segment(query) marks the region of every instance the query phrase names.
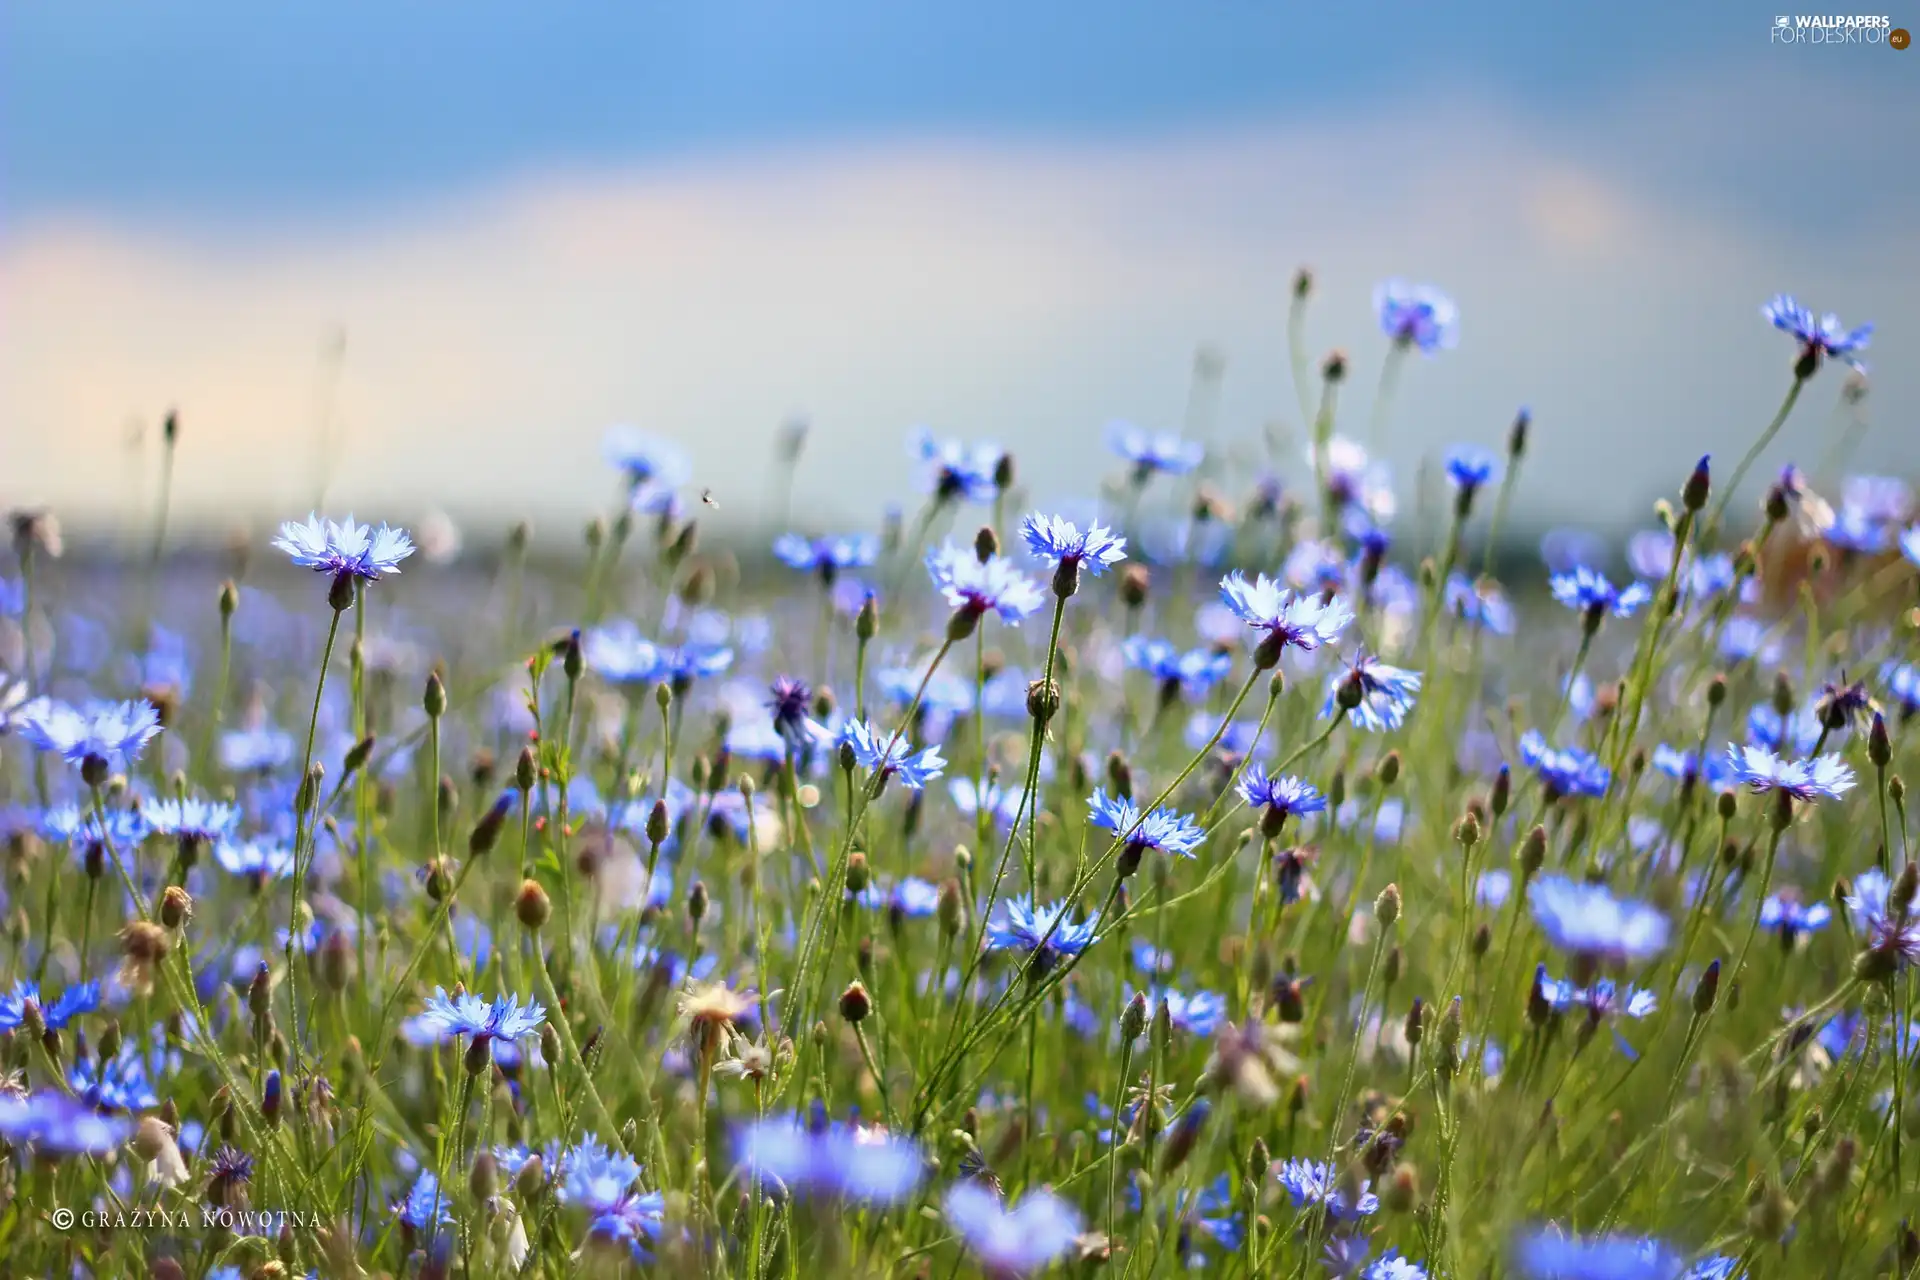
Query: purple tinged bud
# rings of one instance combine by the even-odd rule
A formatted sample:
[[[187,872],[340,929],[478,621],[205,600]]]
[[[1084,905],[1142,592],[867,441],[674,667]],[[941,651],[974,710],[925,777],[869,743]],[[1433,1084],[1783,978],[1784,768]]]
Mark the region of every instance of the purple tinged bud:
[[[1696,1017],[1704,1017],[1713,1009],[1716,1001],[1721,971],[1721,961],[1715,958],[1707,967],[1696,984],[1692,997],[1692,1006]]]

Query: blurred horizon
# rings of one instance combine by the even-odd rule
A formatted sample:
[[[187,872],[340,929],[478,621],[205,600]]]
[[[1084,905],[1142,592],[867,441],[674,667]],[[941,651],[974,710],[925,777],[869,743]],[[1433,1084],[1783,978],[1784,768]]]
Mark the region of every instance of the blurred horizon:
[[[865,0],[798,11],[769,3],[548,15],[490,3],[436,12],[347,4],[318,15],[220,2],[174,13],[130,5],[8,8],[0,57],[1,506],[49,503],[76,529],[146,528],[158,482],[158,424],[170,408],[183,424],[171,524],[186,534],[305,515],[321,486],[316,458],[329,423],[328,510],[401,522],[448,510],[478,544],[520,517],[570,537],[616,493],[600,438],[620,422],[678,441],[693,456],[690,499],[706,523],[758,530],[767,520],[776,431],[795,415],[812,423],[796,484],[797,525],[871,527],[876,506],[914,499],[909,427],[1010,446],[1036,503],[1083,494],[1108,419],[1180,429],[1198,346],[1225,357],[1210,437],[1248,451],[1273,424],[1301,439],[1285,339],[1288,283],[1298,265],[1316,270],[1307,350],[1352,352],[1341,429],[1364,439],[1386,343],[1370,316],[1373,285],[1392,275],[1440,285],[1461,304],[1460,348],[1405,363],[1386,440],[1408,510],[1418,462],[1459,441],[1498,448],[1520,404],[1537,422],[1516,519],[1630,526],[1707,451],[1730,467],[1778,405],[1794,351],[1758,314],[1777,290],[1877,329],[1859,470],[1913,470],[1901,424],[1920,388],[1901,350],[1903,312],[1920,281],[1905,240],[1920,179],[1883,144],[1920,126],[1919,58],[1880,47],[1773,48],[1770,11],[1642,3],[1578,12],[1495,3],[1467,20],[1408,3],[1300,14],[1233,5],[905,10]],[[1822,459],[1843,378],[1823,371],[1755,474]]]

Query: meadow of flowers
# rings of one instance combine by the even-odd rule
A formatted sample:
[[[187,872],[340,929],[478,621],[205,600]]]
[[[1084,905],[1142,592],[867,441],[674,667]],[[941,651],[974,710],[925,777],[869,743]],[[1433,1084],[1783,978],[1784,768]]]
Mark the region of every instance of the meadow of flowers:
[[[1390,345],[1370,423],[1340,434],[1346,357],[1305,358],[1311,278],[1293,290],[1294,439],[1110,426],[1111,475],[1072,506],[1033,510],[1010,452],[915,432],[925,502],[852,532],[771,502],[788,529],[766,550],[702,546],[698,479],[671,443],[624,429],[607,436],[620,502],[588,527],[584,559],[539,563],[522,528],[457,565],[449,532],[296,518],[213,572],[169,557],[162,504],[149,555],[107,570],[66,557],[51,514],[16,512],[0,603],[0,829],[6,848],[0,1037],[0,1273],[25,1276],[706,1275],[744,1278],[1077,1275],[1662,1280],[1920,1274],[1916,875],[1902,775],[1917,759],[1904,731],[1920,700],[1920,524],[1901,479],[1843,475],[1846,439],[1809,475],[1768,448],[1810,388],[1854,398],[1868,332],[1775,298],[1784,403],[1736,465],[1676,454],[1671,495],[1623,548],[1562,532],[1523,558],[1500,552],[1534,426],[1523,411],[1400,491],[1369,453],[1460,325],[1443,293],[1389,281],[1375,299]],[[778,441],[783,478],[805,462],[802,435]],[[1764,501],[1726,501],[1752,471]]]

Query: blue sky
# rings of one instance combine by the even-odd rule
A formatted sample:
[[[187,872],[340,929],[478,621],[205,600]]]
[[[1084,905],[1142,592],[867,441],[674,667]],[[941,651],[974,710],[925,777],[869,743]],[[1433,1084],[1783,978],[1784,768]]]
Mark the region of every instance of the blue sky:
[[[676,157],[821,139],[947,133],[1098,138],[1290,113],[1329,116],[1412,97],[1432,82],[1469,81],[1526,109],[1550,112],[1616,94],[1623,84],[1760,50],[1766,16],[1719,4],[1628,4],[1598,10],[1539,4],[1309,6],[1236,0],[1171,3],[758,3],[555,7],[520,4],[267,6],[217,1],[189,6],[11,5],[7,12],[4,132],[8,207],[26,214],[61,205],[192,216],[364,208],[530,168]]]
[[[189,514],[225,517],[240,491],[264,507],[307,499],[318,349],[348,334],[337,398],[338,494],[358,501],[571,514],[605,496],[595,441],[608,422],[632,420],[687,442],[703,475],[753,490],[764,478],[760,443],[789,412],[816,417],[816,500],[866,510],[832,486],[850,470],[879,497],[902,497],[911,480],[894,442],[911,422],[1015,440],[1038,490],[1069,487],[1106,417],[1177,420],[1194,343],[1218,342],[1229,352],[1221,432],[1248,439],[1296,402],[1275,347],[1285,278],[1303,260],[1320,267],[1327,292],[1312,338],[1378,361],[1365,298],[1382,275],[1429,277],[1457,293],[1469,318],[1463,348],[1408,378],[1390,454],[1404,468],[1459,436],[1491,435],[1522,400],[1542,414],[1544,463],[1531,488],[1538,508],[1626,519],[1702,450],[1737,451],[1774,400],[1782,351],[1753,317],[1776,287],[1881,326],[1873,406],[1890,419],[1913,411],[1899,314],[1919,282],[1905,246],[1920,184],[1887,144],[1920,125],[1920,53],[1768,47],[1772,10],[1728,4],[1283,6],[1271,3],[264,6],[216,1],[189,6],[9,4],[0,17],[1,440],[17,463],[6,494],[104,514],[126,495],[101,489],[99,463],[176,402],[204,453],[179,490]],[[1788,429],[1782,448],[1817,449],[1824,399]],[[1596,494],[1583,467],[1616,466],[1620,489]],[[1867,461],[1897,462],[1897,440],[1870,436]]]

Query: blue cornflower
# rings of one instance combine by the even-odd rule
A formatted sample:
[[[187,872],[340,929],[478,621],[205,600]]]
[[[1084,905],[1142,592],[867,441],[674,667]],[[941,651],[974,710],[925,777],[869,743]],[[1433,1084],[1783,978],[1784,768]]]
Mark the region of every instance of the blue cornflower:
[[[1127,539],[1116,536],[1105,526],[1093,522],[1084,530],[1063,517],[1035,512],[1027,516],[1022,524],[1021,533],[1028,550],[1037,558],[1058,568],[1084,569],[1097,578],[1110,566],[1126,558]]]
[[[221,840],[214,848],[214,859],[230,874],[251,880],[257,889],[270,879],[284,879],[292,874],[294,867],[294,850],[268,838],[243,841]]]
[[[285,766],[292,758],[294,744],[291,735],[269,726],[227,731],[221,734],[218,745],[218,757],[222,769],[231,773],[265,773]]]
[[[17,981],[11,992],[0,996],[0,1032],[13,1031],[26,1023],[29,1004],[39,1008],[42,1025],[51,1030],[64,1029],[78,1015],[95,1011],[101,1002],[101,988],[99,982],[87,982],[69,985],[52,1004],[42,1004],[37,982],[23,979]]]
[[[686,481],[691,472],[690,463],[684,451],[677,445],[633,427],[621,425],[608,428],[603,441],[603,453],[607,461],[622,473],[634,495],[636,507],[642,494],[649,497],[670,491]]]
[[[81,1154],[106,1155],[118,1149],[133,1134],[133,1122],[124,1116],[104,1115],[82,1100],[57,1092],[45,1090],[22,1096],[0,1095],[0,1136],[15,1146],[31,1146],[44,1155]]]
[[[1458,311],[1453,299],[1430,285],[1414,285],[1399,279],[1389,279],[1376,286],[1373,302],[1382,331],[1398,345],[1415,347],[1429,356],[1440,349],[1455,347],[1458,339]]]
[[[1149,849],[1184,857],[1192,857],[1195,849],[1205,839],[1206,831],[1189,817],[1169,807],[1162,806],[1144,814],[1131,800],[1117,796],[1109,798],[1097,787],[1088,802],[1090,819],[1093,825],[1109,830],[1124,842],[1121,857],[1123,865],[1130,856],[1136,866],[1141,855]]]
[[[1535,1280],[1681,1280],[1683,1261],[1679,1254],[1652,1238],[1622,1235],[1582,1238],[1564,1236],[1557,1227],[1535,1228],[1523,1234],[1515,1244],[1515,1258],[1521,1270]]]
[[[1464,516],[1478,490],[1492,479],[1498,470],[1498,461],[1492,453],[1478,446],[1462,445],[1450,450],[1445,461],[1445,471],[1457,490],[1456,509]]]
[[[1306,780],[1291,776],[1268,775],[1259,766],[1249,766],[1242,775],[1238,788],[1239,795],[1251,809],[1260,810],[1263,829],[1270,837],[1277,836],[1286,819],[1324,811],[1328,805],[1325,796]]]
[[[888,909],[908,918],[923,918],[932,916],[938,908],[939,887],[930,881],[909,876],[895,884],[886,898]]]
[[[1843,504],[1836,513],[1833,521],[1822,533],[1823,538],[1834,547],[1864,555],[1877,555],[1887,549],[1892,534],[1888,524],[1868,511],[1855,505]]]
[[[530,1000],[523,1007],[516,997],[501,996],[490,1003],[470,993],[449,997],[443,988],[436,988],[435,996],[429,997],[419,1020],[423,1027],[436,1033],[443,1041],[466,1035],[477,1041],[514,1040],[536,1033],[545,1018],[545,1010],[539,1002]]]
[[[1074,1206],[1043,1187],[1028,1191],[1010,1211],[994,1191],[972,1180],[953,1183],[946,1193],[943,1206],[949,1222],[988,1275],[1018,1276],[1042,1270],[1072,1248],[1082,1229],[1082,1219]]]
[[[413,554],[415,549],[407,532],[382,524],[376,529],[355,523],[351,515],[343,522],[322,519],[311,513],[307,522],[285,521],[272,545],[288,554],[294,564],[344,580],[361,579],[374,582],[386,575],[399,573],[399,563]]]
[[[1221,598],[1230,610],[1250,626],[1266,633],[1256,651],[1256,661],[1264,669],[1277,664],[1281,652],[1288,644],[1308,652],[1332,642],[1352,619],[1352,612],[1337,598],[1326,600],[1296,596],[1262,573],[1251,583],[1237,569],[1221,580]]]
[[[842,726],[839,742],[851,747],[856,762],[876,774],[882,784],[896,776],[911,790],[920,791],[930,781],[942,776],[946,763],[937,746],[914,752],[904,734],[883,738],[868,721],[851,719]]]
[[[136,1112],[160,1105],[148,1077],[147,1064],[134,1045],[126,1044],[116,1058],[96,1064],[91,1058],[77,1057],[70,1071],[69,1083],[75,1094],[89,1105],[102,1110]]]
[[[1519,747],[1524,762],[1533,769],[1547,788],[1558,795],[1604,796],[1610,784],[1611,772],[1592,754],[1576,748],[1552,748],[1537,730],[1529,730],[1520,740]]]
[[[1362,1280],[1430,1280],[1428,1272],[1420,1265],[1400,1256],[1397,1250],[1391,1249],[1369,1265],[1362,1271]]]
[[[1800,762],[1788,761],[1761,746],[1729,744],[1727,758],[1733,780],[1758,794],[1777,791],[1804,802],[1822,798],[1835,799],[1853,787],[1855,780],[1852,770],[1836,755],[1824,755]]]
[[[560,1183],[559,1196],[564,1203],[581,1207],[594,1215],[609,1211],[623,1200],[641,1175],[641,1165],[625,1152],[607,1147],[593,1133],[588,1133],[574,1146],[563,1153],[559,1162]]]
[[[1789,935],[1817,931],[1827,926],[1832,918],[1832,910],[1829,904],[1822,902],[1805,903],[1792,893],[1773,894],[1763,902],[1758,921],[1760,927],[1780,930]]]
[[[1570,572],[1553,575],[1550,580],[1552,594],[1562,604],[1583,614],[1589,626],[1595,626],[1608,614],[1621,618],[1631,617],[1638,609],[1652,599],[1652,591],[1645,583],[1635,582],[1623,589],[1617,589],[1602,573],[1580,565]]]
[[[1920,566],[1920,523],[1902,530],[1898,538],[1898,544],[1905,558],[1916,566]]]
[[[1818,716],[1808,707],[1783,718],[1771,704],[1757,704],[1750,709],[1747,721],[1747,735],[1750,742],[1763,746],[1776,753],[1784,753],[1791,747],[1795,754],[1808,753],[1820,739],[1823,731]]]
[[[1204,445],[1196,441],[1188,441],[1171,432],[1153,433],[1123,420],[1107,424],[1106,436],[1109,447],[1116,454],[1133,465],[1136,482],[1143,482],[1156,472],[1177,475],[1189,472],[1199,465],[1204,455]]]
[[[590,629],[581,637],[581,655],[586,667],[607,681],[618,684],[657,682],[660,665],[660,649],[644,637],[631,622],[620,620],[606,626]]]
[[[94,809],[68,805],[46,811],[40,823],[41,831],[50,838],[69,845],[77,854],[105,842],[111,842],[115,849],[124,851],[144,840],[149,830],[145,817],[137,810],[107,809],[103,828],[100,813]]]
[[[1513,634],[1515,617],[1511,604],[1504,593],[1489,579],[1483,579],[1476,583],[1458,571],[1450,574],[1445,584],[1443,600],[1446,611],[1453,616],[1475,623],[1493,634],[1504,636]]]
[[[161,731],[157,709],[147,701],[98,702],[79,709],[44,697],[28,705],[17,720],[19,735],[36,749],[55,752],[69,763],[87,769],[90,764],[101,771],[101,782],[109,771],[122,770],[139,757],[147,743]]]
[[[841,570],[872,565],[878,559],[879,541],[870,535],[820,537],[811,540],[796,534],[789,533],[779,536],[772,545],[776,557],[791,568],[817,573],[824,584],[831,585]]]
[[[1512,887],[1512,872],[1502,868],[1494,868],[1481,873],[1476,883],[1476,901],[1481,905],[1496,910],[1504,904],[1510,895]]]
[[[1636,1019],[1646,1018],[1658,1009],[1658,997],[1653,991],[1628,985],[1623,991],[1610,979],[1601,978],[1585,989],[1571,983],[1550,978],[1545,964],[1541,962],[1536,969],[1535,984],[1549,1008],[1559,1012],[1578,1007],[1596,1021],[1606,1017],[1618,1015]]]
[[[742,1165],[780,1183],[791,1194],[841,1197],[880,1206],[899,1203],[911,1195],[924,1177],[925,1165],[919,1147],[909,1139],[880,1129],[827,1123],[809,1124],[792,1115],[764,1119],[742,1126],[735,1135],[735,1155]]]
[[[1371,1243],[1364,1235],[1334,1235],[1324,1244],[1320,1260],[1328,1280],[1355,1280],[1362,1275],[1362,1271],[1371,1253]]]
[[[1731,774],[1724,759],[1708,755],[1704,760],[1694,752],[1676,748],[1662,742],[1656,746],[1652,759],[1653,766],[1661,772],[1679,781],[1697,780],[1706,782],[1709,787],[1717,791],[1730,780]]]
[[[1758,619],[1746,614],[1738,614],[1727,619],[1720,632],[1718,647],[1721,655],[1734,663],[1756,658],[1769,663],[1776,661],[1780,652],[1780,643],[1771,636],[1769,627]]]
[[[1850,894],[1844,900],[1849,912],[1860,926],[1869,927],[1876,922],[1886,919],[1888,914],[1888,901],[1891,885],[1889,878],[1876,867],[1870,867],[1852,879]]]
[[[969,548],[960,548],[950,543],[929,553],[925,563],[934,585],[956,611],[956,616],[975,621],[990,611],[996,613],[1004,624],[1015,625],[1039,608],[1043,599],[1040,587],[1004,556],[992,555],[984,562]]]
[[[995,781],[976,786],[974,778],[959,777],[949,781],[949,791],[956,807],[964,816],[975,817],[983,812],[991,814],[995,827],[1004,829],[1013,825],[1024,807],[1022,791],[1005,788]]]
[[[986,443],[969,445],[956,441],[938,441],[925,427],[916,428],[909,441],[909,452],[926,466],[922,487],[941,503],[964,499],[979,503],[992,503],[999,492],[998,473],[1006,455],[998,446]]]
[[[1880,675],[1890,694],[1897,701],[1902,712],[1909,715],[1920,711],[1920,665],[1889,662],[1882,667]]]
[[[1170,1024],[1173,1028],[1197,1037],[1212,1037],[1227,1016],[1226,998],[1217,992],[1202,991],[1186,994],[1171,988],[1151,989],[1147,994],[1149,1009],[1157,1009],[1163,999],[1167,1006]]]
[[[431,1170],[422,1170],[404,1197],[392,1206],[392,1211],[403,1225],[417,1232],[427,1230],[432,1223],[446,1224],[452,1221],[448,1208],[452,1202],[449,1197],[441,1193],[436,1176]]]
[[[1080,954],[1093,941],[1096,933],[1097,918],[1090,918],[1077,924],[1065,919],[1073,906],[1069,901],[1036,907],[1028,896],[1022,895],[1004,901],[985,927],[985,945],[988,950],[1014,950],[1030,953],[1044,949],[1041,964],[1048,967],[1060,956]]]
[[[709,678],[724,673],[732,664],[735,655],[730,647],[707,645],[690,644],[682,646],[663,646],[657,649],[657,662],[652,678],[655,682],[667,684],[678,692],[684,692],[696,679]]]
[[[785,676],[776,676],[771,683],[770,692],[771,696],[766,704],[775,732],[783,743],[792,747],[802,746],[812,733],[811,727],[812,692],[806,683],[798,679]]]
[[[1870,323],[1848,331],[1834,312],[1818,316],[1790,295],[1780,294],[1771,299],[1761,310],[1763,315],[1774,327],[1794,336],[1802,346],[1801,363],[1796,368],[1796,376],[1804,378],[1812,375],[1823,358],[1829,356],[1841,359],[1854,368],[1862,368],[1856,354],[1869,345],[1874,326]]]
[[[1636,901],[1616,898],[1605,886],[1578,882],[1557,874],[1538,879],[1528,888],[1528,898],[1535,918],[1552,944],[1580,958],[1622,962],[1647,958],[1666,947],[1670,923],[1660,911]]]
[[[1362,1181],[1357,1202],[1350,1204],[1338,1188],[1338,1178],[1331,1164],[1303,1159],[1293,1159],[1276,1163],[1274,1170],[1276,1178],[1289,1195],[1296,1209],[1308,1209],[1324,1205],[1330,1218],[1336,1221],[1349,1221],[1374,1214],[1379,1206],[1378,1197],[1368,1191],[1369,1182]]]
[[[1144,671],[1160,683],[1163,689],[1178,689],[1190,697],[1199,697],[1228,674],[1232,663],[1231,654],[1210,648],[1198,648],[1182,653],[1168,640],[1141,636],[1131,636],[1122,641],[1121,652],[1127,666]]]
[[[146,806],[142,812],[153,833],[178,839],[210,843],[229,835],[239,821],[239,813],[231,804],[192,797],[181,799],[168,798],[156,801]]]
[[[1368,731],[1380,732],[1398,729],[1412,709],[1423,679],[1419,673],[1389,665],[1368,654],[1360,653],[1345,670],[1333,676],[1320,715],[1322,719],[1334,719],[1344,708],[1354,725]]]

